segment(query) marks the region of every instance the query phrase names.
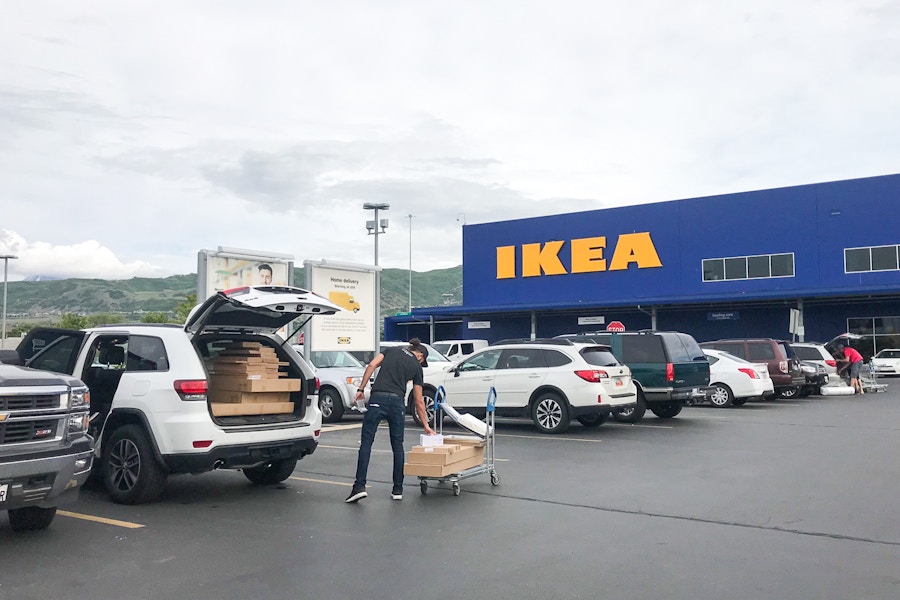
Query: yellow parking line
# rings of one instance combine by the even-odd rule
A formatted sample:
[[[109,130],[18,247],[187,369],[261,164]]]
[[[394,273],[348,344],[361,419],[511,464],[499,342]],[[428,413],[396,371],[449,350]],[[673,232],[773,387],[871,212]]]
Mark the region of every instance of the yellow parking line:
[[[332,446],[319,444],[319,448],[335,449],[340,450],[349,450],[355,452],[360,449],[356,447]],[[384,453],[389,454],[393,451],[389,449],[379,449],[373,448],[372,451],[374,453]],[[510,459],[495,458],[495,462],[508,462]],[[526,435],[521,437],[527,437]]]
[[[129,522],[111,519],[90,515],[83,514],[60,510],[58,510],[56,514],[63,516],[115,526],[130,529],[144,528],[145,525]]]
[[[341,482],[325,480],[308,478],[292,476],[291,475],[290,479],[294,480],[311,482],[328,484],[337,485],[348,487],[352,487],[353,483],[351,482]]]

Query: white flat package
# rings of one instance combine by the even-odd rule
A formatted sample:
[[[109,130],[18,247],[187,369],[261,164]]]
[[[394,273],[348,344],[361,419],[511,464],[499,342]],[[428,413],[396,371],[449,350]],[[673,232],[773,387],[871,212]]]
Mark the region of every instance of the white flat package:
[[[444,435],[438,434],[429,435],[425,434],[420,434],[420,446],[426,447],[430,447],[442,445],[444,443],[443,436]]]
[[[488,436],[489,427],[485,422],[467,413],[461,414],[446,402],[442,402],[440,406],[444,413],[452,419],[456,423],[462,427],[482,437]]]
[[[854,395],[855,391],[853,387],[849,386],[824,386],[820,388],[820,394],[824,396],[839,395]]]

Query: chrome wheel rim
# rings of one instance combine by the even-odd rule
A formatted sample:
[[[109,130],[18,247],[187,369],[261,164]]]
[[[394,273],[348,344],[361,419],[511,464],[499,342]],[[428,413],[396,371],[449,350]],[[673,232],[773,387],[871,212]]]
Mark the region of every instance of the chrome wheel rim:
[[[109,463],[111,480],[115,489],[124,492],[130,491],[135,485],[140,475],[141,467],[141,459],[139,451],[135,443],[129,439],[122,439],[117,442],[110,452]]]
[[[711,403],[717,406],[723,406],[727,403],[728,395],[726,391],[723,388],[716,386],[710,398]]]
[[[562,419],[562,409],[558,402],[552,399],[544,399],[539,402],[537,407],[536,414],[538,422],[542,428],[549,430],[555,429],[560,423]]]

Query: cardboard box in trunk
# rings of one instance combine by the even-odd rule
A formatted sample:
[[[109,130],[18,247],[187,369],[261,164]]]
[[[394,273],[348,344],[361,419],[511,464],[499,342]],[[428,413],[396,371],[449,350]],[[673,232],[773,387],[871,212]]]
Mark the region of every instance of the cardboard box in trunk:
[[[244,392],[286,392],[299,391],[301,387],[301,380],[291,378],[265,378],[258,376],[249,376],[214,374],[209,379],[209,390],[239,391]]]
[[[273,414],[281,414],[292,413],[294,410],[294,404],[290,402],[260,403],[225,403],[211,402],[212,414],[216,416],[260,415]]]
[[[404,464],[404,474],[412,476],[433,477],[445,477],[450,475],[459,473],[469,468],[480,466],[483,462],[483,456],[473,456],[473,457],[445,465],[408,463]]]
[[[277,403],[290,402],[290,392],[246,392],[209,388],[208,393],[209,401],[215,403],[254,404]]]
[[[440,465],[447,465],[459,462],[474,457],[483,458],[483,448],[478,448],[472,445],[443,445],[427,447],[419,446],[414,446],[407,455],[407,463],[413,464]]]

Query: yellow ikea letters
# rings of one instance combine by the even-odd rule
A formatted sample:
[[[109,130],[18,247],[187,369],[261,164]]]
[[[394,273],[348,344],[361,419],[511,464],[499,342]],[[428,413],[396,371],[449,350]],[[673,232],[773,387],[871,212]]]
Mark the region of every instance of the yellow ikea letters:
[[[623,270],[627,270],[633,262],[638,269],[663,267],[649,232],[638,232],[629,234],[623,234],[618,237],[609,266],[604,256],[607,238],[603,236],[574,239],[570,241],[570,264],[567,270],[559,255],[566,241],[551,241],[543,243],[530,243],[521,245],[521,277],[529,277]],[[497,266],[497,279],[505,279],[516,278],[516,246],[502,246],[496,248]]]

